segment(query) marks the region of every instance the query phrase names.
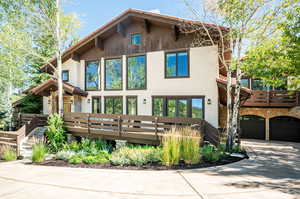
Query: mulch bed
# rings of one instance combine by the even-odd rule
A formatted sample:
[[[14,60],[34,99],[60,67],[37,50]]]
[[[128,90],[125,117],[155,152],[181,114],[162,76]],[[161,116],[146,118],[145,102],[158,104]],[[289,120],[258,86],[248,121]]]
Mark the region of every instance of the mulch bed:
[[[213,163],[204,162],[196,164],[188,164],[180,163],[179,165],[171,166],[165,166],[160,163],[154,163],[141,166],[115,166],[109,163],[101,164],[87,164],[83,163],[77,164],[71,164],[64,160],[55,160],[55,159],[44,161],[46,162],[38,163],[28,163],[26,164],[45,166],[67,167],[78,168],[86,168],[107,169],[115,169],[136,170],[179,170],[190,169],[203,168],[216,166],[223,165],[236,162],[241,160],[245,158],[233,157],[227,157]]]

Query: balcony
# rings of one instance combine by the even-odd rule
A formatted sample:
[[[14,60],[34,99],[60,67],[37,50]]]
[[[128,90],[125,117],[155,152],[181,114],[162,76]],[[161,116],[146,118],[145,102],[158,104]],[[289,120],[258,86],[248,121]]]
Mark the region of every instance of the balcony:
[[[252,93],[251,97],[245,101],[242,105],[242,106],[251,107],[290,107],[299,106],[300,104],[300,96],[298,91],[257,91],[253,90]]]

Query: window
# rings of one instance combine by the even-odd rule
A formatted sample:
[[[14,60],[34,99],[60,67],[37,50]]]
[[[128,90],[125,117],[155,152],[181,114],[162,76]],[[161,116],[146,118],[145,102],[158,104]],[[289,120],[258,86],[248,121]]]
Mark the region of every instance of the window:
[[[130,115],[137,115],[137,97],[135,96],[129,96],[128,95],[126,104],[127,110],[127,114]]]
[[[69,71],[68,70],[64,70],[63,72],[62,70],[62,78],[63,82],[68,82],[69,80]]]
[[[123,114],[123,97],[117,97],[113,96],[115,97],[105,97],[105,113],[108,114]]]
[[[269,90],[269,86],[268,86],[264,84],[263,84],[262,80],[258,79],[253,79],[252,82],[252,90]]]
[[[146,89],[146,56],[137,56],[135,57],[129,57],[127,60],[127,89],[132,89],[130,90],[139,89]]]
[[[101,97],[93,97],[92,100],[92,113],[101,113]]]
[[[250,83],[249,85],[250,81],[248,78],[244,78],[240,80],[241,86],[246,88],[250,88]]]
[[[166,53],[165,68],[165,77],[168,78],[184,77],[188,77],[189,75],[189,70],[188,53],[186,52],[178,52],[176,53]]]
[[[99,87],[99,79],[100,69],[99,65],[97,61],[88,61],[90,62],[86,62],[85,75],[85,89],[89,91],[97,90],[101,89]]]
[[[171,97],[167,96],[169,97],[153,97],[153,115],[156,116],[180,117],[204,118],[204,97]]]
[[[105,89],[110,90],[121,90],[122,88],[122,59],[108,59],[110,60],[105,60]]]
[[[138,34],[132,34],[131,37],[131,44],[134,45],[140,45],[141,43],[141,34],[137,33]]]

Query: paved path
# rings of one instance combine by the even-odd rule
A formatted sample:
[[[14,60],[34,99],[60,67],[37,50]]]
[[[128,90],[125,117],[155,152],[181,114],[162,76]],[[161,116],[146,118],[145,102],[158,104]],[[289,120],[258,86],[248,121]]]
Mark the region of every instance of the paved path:
[[[108,198],[117,199],[158,199],[162,198],[167,199],[235,199],[300,199],[300,144],[284,143],[272,143],[252,141],[244,141],[244,145],[251,151],[251,156],[250,160],[244,160],[230,165],[211,168],[181,171],[137,171],[115,170],[87,169],[65,168],[25,165],[19,162],[7,163],[0,163],[0,199],[48,199],[57,198],[62,199],[97,198],[104,199]]]

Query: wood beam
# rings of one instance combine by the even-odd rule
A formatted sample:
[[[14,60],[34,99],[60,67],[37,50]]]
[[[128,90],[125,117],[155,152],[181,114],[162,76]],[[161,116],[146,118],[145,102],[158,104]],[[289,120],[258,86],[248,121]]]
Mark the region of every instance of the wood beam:
[[[126,30],[123,24],[121,22],[117,24],[117,32],[123,36],[124,38],[126,35]]]
[[[78,53],[74,52],[71,54],[71,59],[75,60],[76,61],[80,61],[80,55]]]
[[[174,25],[173,26],[173,35],[174,41],[177,41],[179,39],[180,31],[178,26]]]
[[[103,39],[99,38],[101,37],[96,37],[95,40],[95,47],[101,50],[104,50],[104,44]]]
[[[150,33],[151,31],[151,22],[149,20],[145,19],[144,20],[144,27],[147,33]]]

